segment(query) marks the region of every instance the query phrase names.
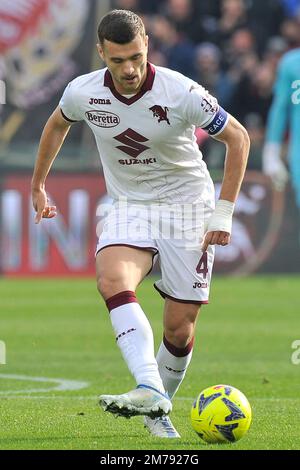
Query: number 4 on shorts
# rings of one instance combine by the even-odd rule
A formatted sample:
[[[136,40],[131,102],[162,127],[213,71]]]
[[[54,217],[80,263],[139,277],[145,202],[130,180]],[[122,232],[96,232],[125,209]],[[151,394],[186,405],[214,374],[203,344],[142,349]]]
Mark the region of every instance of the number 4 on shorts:
[[[208,272],[207,261],[207,252],[204,252],[202,255],[196,268],[196,271],[198,274],[202,274],[204,279],[206,278]]]

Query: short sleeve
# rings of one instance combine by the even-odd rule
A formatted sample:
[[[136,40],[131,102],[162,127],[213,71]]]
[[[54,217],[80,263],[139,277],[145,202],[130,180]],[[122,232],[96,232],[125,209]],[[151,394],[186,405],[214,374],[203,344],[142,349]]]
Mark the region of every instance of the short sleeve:
[[[83,119],[80,115],[77,107],[75,104],[73,95],[74,83],[70,82],[65,89],[60,101],[59,104],[63,116],[67,121],[74,122],[80,121]]]
[[[229,117],[228,113],[219,105],[217,99],[211,95],[200,85],[192,81],[189,91],[185,95],[185,118],[190,124],[203,129],[207,131],[209,135],[216,136],[226,127]]]

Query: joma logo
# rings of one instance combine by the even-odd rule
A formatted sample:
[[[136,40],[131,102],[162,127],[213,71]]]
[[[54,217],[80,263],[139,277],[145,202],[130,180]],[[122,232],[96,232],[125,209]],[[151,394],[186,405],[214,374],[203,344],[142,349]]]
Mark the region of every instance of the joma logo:
[[[196,288],[207,288],[207,283],[195,282],[193,286],[194,290]]]
[[[89,103],[90,104],[96,104],[105,105],[109,105],[111,104],[111,100],[109,99],[91,98],[90,98]]]
[[[120,122],[120,117],[115,114],[110,112],[98,110],[93,110],[91,111],[87,111],[85,114],[88,120],[93,124],[99,127],[106,128],[116,127]]]
[[[117,146],[118,149],[130,156],[136,159],[141,153],[150,148],[150,147],[142,144],[142,142],[147,142],[149,139],[141,135],[133,130],[129,128],[119,135],[113,138],[125,145]]]

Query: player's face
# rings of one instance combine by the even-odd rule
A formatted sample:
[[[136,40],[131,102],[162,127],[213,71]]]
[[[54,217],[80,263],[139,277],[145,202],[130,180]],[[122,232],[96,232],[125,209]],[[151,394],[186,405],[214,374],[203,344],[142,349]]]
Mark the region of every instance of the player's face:
[[[147,70],[148,36],[142,37],[139,33],[132,42],[125,44],[119,44],[105,40],[103,46],[97,45],[99,54],[106,64],[112,76],[117,91],[122,94],[133,94],[138,92],[146,78]]]

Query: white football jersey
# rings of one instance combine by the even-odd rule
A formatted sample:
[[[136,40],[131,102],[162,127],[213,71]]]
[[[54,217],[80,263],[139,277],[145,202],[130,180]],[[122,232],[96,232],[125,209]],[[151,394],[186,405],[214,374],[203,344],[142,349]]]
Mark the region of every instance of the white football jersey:
[[[109,70],[106,68],[75,78],[66,88],[60,102],[60,107],[64,118],[70,121],[85,121],[94,133],[101,160],[108,193],[114,200],[123,195],[131,202],[156,203],[172,203],[203,202],[212,208],[214,204],[214,193],[213,184],[197,144],[195,134],[195,126],[207,130],[210,135],[216,135],[224,129],[228,120],[228,115],[218,104],[217,100],[208,93],[202,86],[181,74],[166,68],[154,66],[148,63],[147,70],[147,77],[139,93],[130,97],[120,95],[115,88]]]

